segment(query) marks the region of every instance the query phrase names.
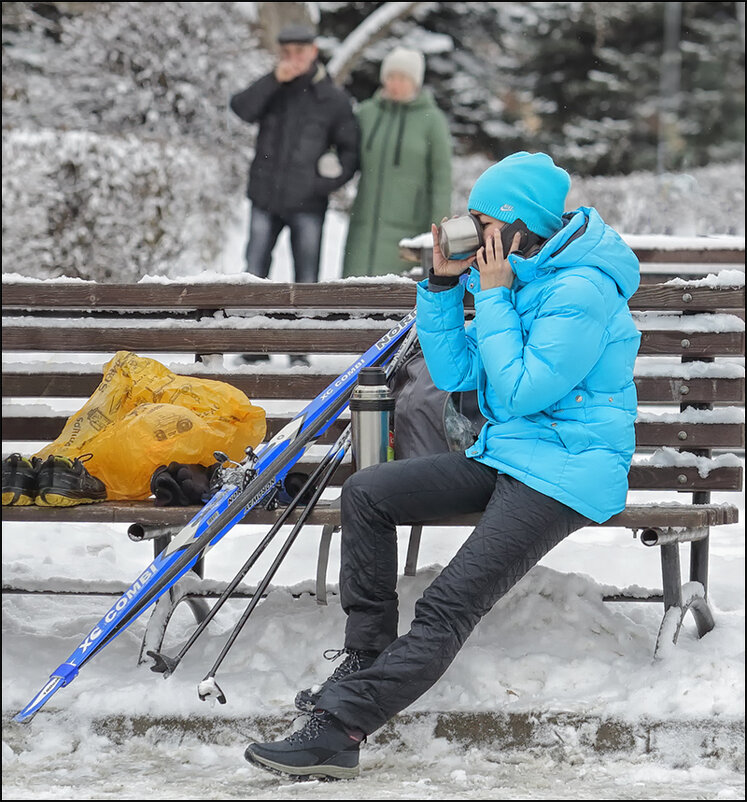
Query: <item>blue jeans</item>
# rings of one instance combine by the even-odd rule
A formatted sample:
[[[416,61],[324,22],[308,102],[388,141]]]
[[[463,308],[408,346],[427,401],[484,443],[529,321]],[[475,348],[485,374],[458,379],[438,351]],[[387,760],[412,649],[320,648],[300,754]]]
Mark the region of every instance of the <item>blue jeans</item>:
[[[262,278],[268,278],[272,260],[272,253],[278,237],[285,226],[289,227],[296,283],[313,283],[318,281],[322,233],[324,214],[297,212],[281,217],[252,205],[249,232],[249,239],[245,252],[246,269],[249,273]]]

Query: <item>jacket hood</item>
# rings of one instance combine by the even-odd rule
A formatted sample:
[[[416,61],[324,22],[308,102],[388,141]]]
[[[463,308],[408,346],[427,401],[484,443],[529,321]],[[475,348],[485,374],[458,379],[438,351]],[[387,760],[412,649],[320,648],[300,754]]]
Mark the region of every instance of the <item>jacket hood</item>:
[[[563,215],[564,225],[554,236],[547,240],[536,254],[526,259],[519,256],[510,256],[509,261],[519,281],[526,283],[549,272],[569,267],[592,266],[609,275],[616,283],[623,297],[629,299],[638,288],[640,280],[640,267],[637,257],[616,231],[606,224],[593,207],[580,207]]]

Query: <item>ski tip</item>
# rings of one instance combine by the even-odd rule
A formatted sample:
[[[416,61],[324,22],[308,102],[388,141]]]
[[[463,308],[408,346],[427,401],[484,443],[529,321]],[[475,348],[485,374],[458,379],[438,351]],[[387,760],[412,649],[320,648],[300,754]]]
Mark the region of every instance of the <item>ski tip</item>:
[[[171,675],[178,665],[179,660],[160,653],[156,651],[149,650],[145,653],[153,659],[154,663],[150,666],[150,670],[157,673],[162,673],[165,678]]]
[[[63,677],[52,675],[49,681],[35,697],[14,717],[14,721],[22,722],[30,720],[35,714],[51,697],[59,688],[63,687],[65,683]]]
[[[209,676],[199,683],[198,688],[198,693],[199,697],[202,701],[206,701],[208,699],[215,699],[221,704],[226,704],[226,698],[224,694],[213,677]]]
[[[61,663],[50,677],[48,682],[41,690],[14,718],[15,721],[24,721],[28,720],[61,688],[66,686],[75,679],[79,671],[79,667],[71,662]]]

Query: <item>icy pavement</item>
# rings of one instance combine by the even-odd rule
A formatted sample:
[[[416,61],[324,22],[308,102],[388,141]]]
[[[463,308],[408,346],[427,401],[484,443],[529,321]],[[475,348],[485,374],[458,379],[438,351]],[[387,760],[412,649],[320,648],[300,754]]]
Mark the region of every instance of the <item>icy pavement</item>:
[[[378,742],[375,737],[361,749],[361,778],[344,782],[290,781],[248,765],[242,755],[248,739],[239,726],[211,730],[209,743],[204,737],[154,726],[137,735],[116,729],[104,734],[87,723],[76,723],[65,717],[22,725],[8,724],[4,727],[2,799],[254,799],[258,800],[431,799],[744,799],[743,750],[716,749],[709,755],[697,754],[686,737],[680,740],[675,736],[653,753],[630,751],[598,752],[584,748],[567,729],[553,746],[503,750],[493,745],[466,745],[431,735],[430,725],[414,721],[398,727],[394,739]]]

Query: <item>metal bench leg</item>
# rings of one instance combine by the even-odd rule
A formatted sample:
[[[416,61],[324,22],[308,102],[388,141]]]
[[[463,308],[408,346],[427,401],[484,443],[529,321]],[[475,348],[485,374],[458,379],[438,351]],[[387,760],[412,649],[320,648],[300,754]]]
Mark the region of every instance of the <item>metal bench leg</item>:
[[[698,582],[703,586],[707,598],[708,590],[709,556],[709,536],[701,540],[692,542],[690,546],[690,580]]]
[[[161,651],[167,627],[179,603],[185,601],[190,608],[198,625],[208,616],[210,608],[205,599],[192,597],[187,595],[195,590],[195,578],[202,579],[204,574],[204,558],[201,556],[190,571],[163,594],[159,597],[154,606],[143,636],[137,664],[142,664],[151,660],[146,655],[147,651]],[[168,545],[171,538],[171,533],[163,533],[153,539],[155,557]]]
[[[161,651],[164,638],[170,621],[178,605],[182,602],[186,602],[192,611],[198,624],[202,622],[207,616],[210,608],[205,599],[190,597],[186,594],[195,592],[195,584],[189,574],[180,579],[159,598],[156,602],[145,630],[138,659],[138,664],[149,662],[151,658],[147,657],[147,651]]]
[[[407,553],[406,557],[404,573],[407,576],[415,576],[417,569],[417,562],[423,527],[422,525],[412,525],[411,527]]]
[[[660,545],[660,553],[662,569],[663,591],[665,612],[672,607],[682,607],[682,589],[679,547],[678,543]]]
[[[691,608],[696,624],[698,636],[702,637],[713,629],[715,625],[712,613],[708,604],[709,540],[708,536],[701,540],[693,541],[690,546],[690,581],[699,583],[703,588],[704,594],[702,599],[693,604]]]
[[[188,597],[184,599],[191,609],[198,625],[206,618],[210,608],[208,604],[204,599],[192,597]],[[191,570],[201,579],[204,579],[204,555],[201,555]]]
[[[323,605],[327,605],[327,571],[328,567],[330,546],[333,533],[340,528],[332,524],[328,524],[323,526],[320,540],[316,582],[316,598],[317,604]]]
[[[661,555],[664,603],[664,615],[657,638],[654,653],[655,659],[666,656],[670,647],[676,644],[683,622],[688,610],[692,612],[700,638],[716,626],[705,596],[705,588],[699,580],[693,580],[683,587],[681,580],[681,571],[679,549],[679,542],[661,544]],[[695,546],[698,541],[692,541]]]

